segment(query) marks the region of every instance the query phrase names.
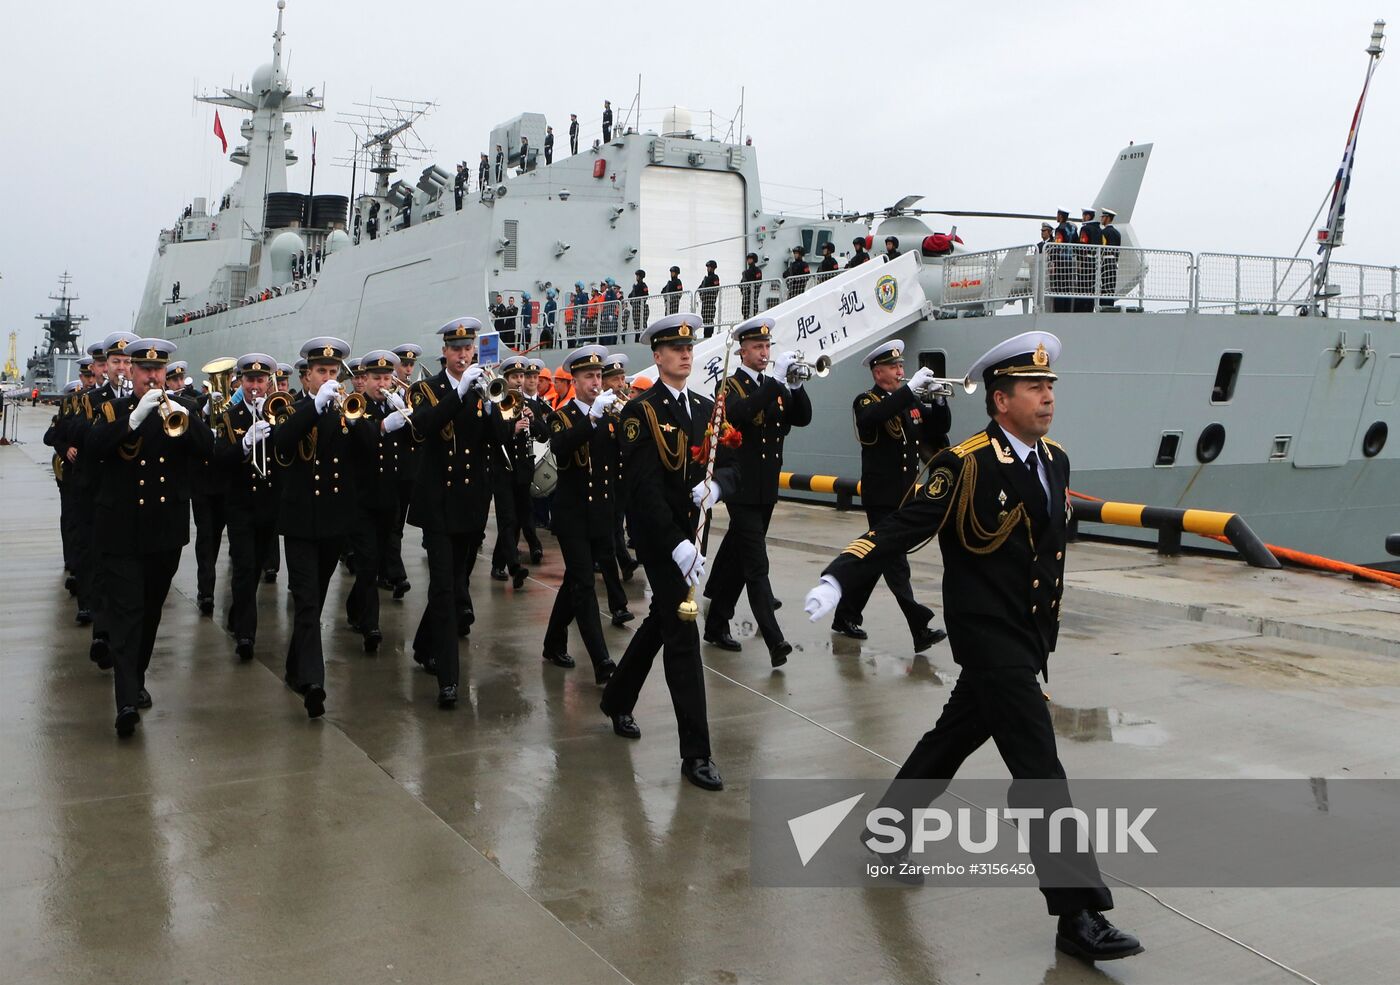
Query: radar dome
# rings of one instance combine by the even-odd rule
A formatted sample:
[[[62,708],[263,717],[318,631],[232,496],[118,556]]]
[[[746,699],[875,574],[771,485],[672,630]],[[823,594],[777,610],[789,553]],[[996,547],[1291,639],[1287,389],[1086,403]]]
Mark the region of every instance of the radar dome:
[[[274,69],[271,62],[258,67],[253,74],[252,78],[251,89],[253,93],[258,94],[273,88]]]
[[[345,230],[341,229],[335,229],[326,238],[324,249],[324,254],[329,255],[347,247],[351,244],[351,238]]]
[[[293,261],[295,255],[305,249],[305,243],[300,235],[287,229],[275,236],[268,245],[268,264],[276,276],[273,283],[282,283],[292,279]]]
[[[692,134],[692,113],[684,107],[674,106],[667,109],[663,117],[662,137],[684,137]]]

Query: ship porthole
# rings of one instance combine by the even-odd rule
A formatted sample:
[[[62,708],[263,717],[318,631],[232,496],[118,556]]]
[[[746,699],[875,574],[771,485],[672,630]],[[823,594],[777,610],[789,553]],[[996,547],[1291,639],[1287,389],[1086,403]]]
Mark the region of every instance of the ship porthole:
[[[1226,430],[1220,423],[1212,423],[1203,430],[1198,441],[1196,451],[1198,461],[1204,464],[1214,461],[1222,451],[1226,440]]]
[[[1368,458],[1374,457],[1383,450],[1388,436],[1388,425],[1383,421],[1376,421],[1368,429],[1363,439],[1362,448],[1363,455]]]

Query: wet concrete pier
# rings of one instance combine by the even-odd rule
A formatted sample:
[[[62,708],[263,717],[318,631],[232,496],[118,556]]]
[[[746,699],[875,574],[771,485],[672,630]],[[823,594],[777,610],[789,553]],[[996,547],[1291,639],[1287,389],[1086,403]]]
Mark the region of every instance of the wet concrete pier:
[[[47,412],[23,409],[20,445],[0,449],[0,749],[0,980],[26,983],[169,982],[311,983],[476,982],[801,983],[824,982],[1392,982],[1400,980],[1400,890],[1116,890],[1115,921],[1142,936],[1146,954],[1093,969],[1056,953],[1040,895],[1029,889],[777,890],[749,886],[749,784],[757,777],[886,777],[936,715],[957,672],[944,645],[915,657],[889,593],[877,589],[867,616],[873,639],[861,645],[806,622],[800,600],[828,559],[863,528],[859,515],[793,503],[777,510],[770,553],[782,624],[798,651],[775,673],[740,608],[741,654],[705,650],[712,736],[727,790],[706,794],[680,779],[670,702],[658,668],[637,707],[641,743],[612,736],[589,672],[542,665],[538,645],[563,569],[546,535],[547,558],[521,593],[486,579],[483,560],[473,589],[479,621],[463,649],[465,699],[453,713],[434,707],[435,685],[404,652],[426,597],[422,551],[405,547],[413,592],[383,606],[384,648],[369,658],[344,623],[345,577],[336,576],[326,608],[328,715],[312,723],[279,678],[291,607],[284,582],[263,586],[257,660],[240,666],[222,629],[229,578],[223,556],[214,619],[197,614],[192,549],[187,548],[165,612],[148,684],[155,703],[133,741],[115,740],[110,676],[92,666],[62,583],[57,496],[40,439]],[[1163,559],[1142,548],[1083,543],[1071,549],[1065,622],[1049,685],[1066,768],[1073,777],[1390,777],[1400,762],[1400,592],[1332,576],[1251,570],[1228,558]],[[914,555],[915,588],[936,603],[937,554]],[[963,776],[1005,775],[990,745],[969,760]],[[630,632],[605,626],[613,656],[620,656]],[[628,585],[637,613],[645,607],[641,577]]]

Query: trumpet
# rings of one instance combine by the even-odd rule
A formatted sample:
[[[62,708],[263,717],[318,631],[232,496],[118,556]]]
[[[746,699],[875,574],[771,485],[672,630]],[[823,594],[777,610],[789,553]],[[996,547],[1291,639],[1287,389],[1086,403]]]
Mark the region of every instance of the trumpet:
[[[788,369],[786,381],[787,385],[792,386],[805,382],[813,378],[825,378],[831,373],[832,361],[830,355],[819,355],[814,362],[806,362],[803,351],[799,350],[795,354],[797,358]]]
[[[506,400],[509,388],[504,378],[487,366],[481,366],[482,375],[478,386],[485,394],[490,402],[500,404]]]
[[[520,389],[506,389],[499,401],[495,401],[502,419],[509,421],[513,420],[526,410],[526,405],[523,393]],[[488,392],[488,399],[493,399]]]
[[[974,394],[979,388],[979,384],[968,376],[960,380],[951,378],[935,378],[922,387],[911,390],[922,403],[930,403],[937,398],[942,397],[947,398],[953,396],[958,389],[968,395]],[[902,376],[898,382],[903,383],[907,382]]]
[[[403,400],[404,406],[400,409],[400,413],[405,417],[411,416],[412,412],[412,407],[409,401],[409,392],[411,388],[411,384],[402,381],[396,376],[390,378],[391,380],[386,389],[387,392],[399,393]]]
[[[188,430],[189,422],[188,413],[173,402],[167,393],[162,388],[160,405],[158,411],[162,419],[162,427],[166,435],[173,438],[181,436]]]
[[[362,393],[356,392],[345,393],[341,392],[336,397],[334,404],[340,414],[348,421],[358,420],[367,414],[368,404],[367,399]]]

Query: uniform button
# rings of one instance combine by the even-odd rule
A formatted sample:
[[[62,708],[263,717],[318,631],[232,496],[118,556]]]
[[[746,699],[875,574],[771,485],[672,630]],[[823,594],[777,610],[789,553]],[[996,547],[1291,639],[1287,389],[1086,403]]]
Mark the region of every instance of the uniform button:
[[[379,471],[382,473],[384,470],[384,468],[380,466]]]
[[[314,479],[319,481],[320,477],[318,473],[313,476]]]
[[[319,489],[314,491],[314,495],[318,496],[322,493]]]
[[[1063,552],[1057,550],[1056,555],[1056,560],[1060,560],[1063,559]]]
[[[143,480],[139,480],[138,485],[140,486],[144,486],[145,482],[144,478]]]
[[[338,464],[338,458],[334,456],[332,460],[333,464]]]
[[[593,499],[592,495],[589,495],[588,497],[588,501],[592,503]]]
[[[337,473],[333,473],[333,478],[338,480],[339,476],[338,471]]]
[[[452,466],[450,465],[447,466],[447,471],[450,472],[452,471]]]
[[[1059,578],[1055,578],[1055,587],[1059,588],[1061,583]]]
[[[147,463],[146,464],[146,460],[142,459],[141,461],[140,459],[140,466],[144,467]]]
[[[165,476],[160,476],[159,479],[160,482],[163,483],[167,480]]]
[[[166,498],[163,496],[160,497],[160,502],[163,503],[166,501]]]
[[[338,487],[332,487],[332,492],[338,493]]]
[[[446,481],[446,487],[450,487],[452,484],[451,480]]]
[[[144,505],[144,499],[139,499],[138,501],[138,505]]]
[[[1033,589],[1038,589],[1040,584],[1039,578],[1033,580],[1032,585]]]
[[[313,460],[313,464],[318,465],[320,464],[320,460],[318,456]]]
[[[163,463],[165,462],[165,458],[161,455],[158,459],[159,463]]]
[[[1037,612],[1037,607],[1038,606],[1034,605],[1031,608],[1031,613],[1034,614]]]

